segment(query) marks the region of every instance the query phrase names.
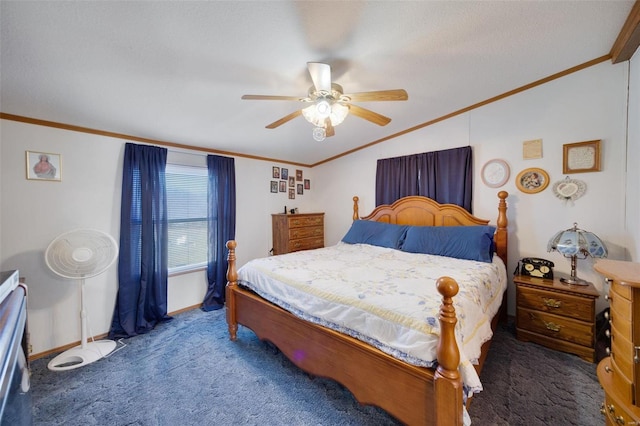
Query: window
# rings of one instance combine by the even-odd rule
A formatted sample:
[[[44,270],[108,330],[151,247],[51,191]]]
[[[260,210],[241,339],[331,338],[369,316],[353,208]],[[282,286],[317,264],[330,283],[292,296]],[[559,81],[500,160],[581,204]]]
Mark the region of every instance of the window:
[[[207,267],[207,243],[207,199],[208,175],[206,166],[202,167],[167,164],[166,169],[166,178],[169,240],[168,249],[169,274],[173,274]]]

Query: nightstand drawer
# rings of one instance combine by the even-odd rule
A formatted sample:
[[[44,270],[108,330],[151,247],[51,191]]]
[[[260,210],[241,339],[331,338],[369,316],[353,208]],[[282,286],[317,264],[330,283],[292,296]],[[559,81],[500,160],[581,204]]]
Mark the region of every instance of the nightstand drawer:
[[[549,292],[550,291],[540,290],[523,286],[519,286],[517,296],[517,306],[524,307],[535,310],[552,313],[585,321],[593,321],[594,315],[594,308],[592,299],[574,296],[566,294]]]
[[[289,237],[291,240],[296,239],[312,237],[323,237],[324,233],[324,228],[321,224],[320,226],[305,227],[299,228],[293,228],[289,229]]]
[[[612,297],[615,297],[615,294],[619,295],[627,299],[627,300],[631,300],[632,298],[632,288],[628,286],[622,285],[616,280],[614,280],[611,285],[611,289],[612,295]]]
[[[539,311],[532,310],[523,308],[519,308],[517,312],[517,321],[518,327],[527,330],[540,334],[584,346],[593,347],[594,332],[592,323],[586,323],[572,319]]]

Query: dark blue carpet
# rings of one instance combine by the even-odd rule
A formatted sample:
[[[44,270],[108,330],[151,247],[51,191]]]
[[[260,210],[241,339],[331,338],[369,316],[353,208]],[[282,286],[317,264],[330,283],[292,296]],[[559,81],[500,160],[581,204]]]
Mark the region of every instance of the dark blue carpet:
[[[51,356],[32,362],[32,385],[35,425],[310,425],[398,425],[395,420],[378,408],[359,405],[348,391],[335,382],[319,378],[311,379],[268,344],[259,341],[250,330],[240,326],[237,343],[229,341],[223,310],[211,312],[195,310],[175,316],[173,321],[161,324],[149,334],[122,341],[126,345],[105,359],[80,368],[63,372],[51,372],[46,368]],[[510,329],[505,327],[497,331],[482,378],[485,389],[472,403],[470,412],[474,425],[602,424],[599,408],[603,396],[595,375],[595,366],[576,357],[516,341]]]

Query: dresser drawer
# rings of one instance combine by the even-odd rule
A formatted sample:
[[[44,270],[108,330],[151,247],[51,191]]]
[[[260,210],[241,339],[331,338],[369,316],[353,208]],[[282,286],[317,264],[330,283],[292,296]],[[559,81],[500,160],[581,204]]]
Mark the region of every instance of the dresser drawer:
[[[519,285],[517,295],[517,306],[534,310],[546,312],[577,319],[585,321],[593,321],[594,315],[594,305],[592,299],[535,289]]]
[[[288,217],[288,228],[292,228],[323,225],[323,216],[307,216],[295,217],[291,216],[293,217]]]
[[[574,343],[582,346],[593,347],[594,332],[592,323],[586,323],[569,318],[538,311],[522,308],[517,309],[517,327],[540,334]]]
[[[612,329],[613,335],[611,342],[611,354],[612,362],[615,362],[618,370],[630,381],[633,379],[633,358],[634,352],[632,343],[628,340],[619,335],[616,334],[615,329]]]
[[[289,229],[289,237],[291,240],[312,237],[324,237],[324,229],[322,225],[318,225],[320,226],[316,226],[297,228],[293,228]]]
[[[610,308],[609,316],[610,320],[610,325],[613,330],[611,330],[611,335],[614,336],[620,335],[631,342],[632,336],[631,322],[628,320],[624,320],[624,315],[618,313],[618,312],[612,304]]]
[[[622,320],[631,323],[632,319],[632,314],[633,306],[632,301],[622,296],[616,292],[611,292],[610,299],[611,317],[619,321]]]
[[[628,300],[632,300],[632,288],[628,286],[624,285],[622,285],[617,281],[612,281],[611,287],[612,297],[614,297],[617,295],[622,296],[622,297],[627,299]]]
[[[313,249],[320,248],[324,247],[324,241],[323,237],[313,237],[309,238],[291,240],[289,243],[289,251],[291,252],[303,250]]]
[[[618,393],[625,401],[632,401],[633,383],[626,377],[620,372],[619,368],[614,359],[610,359],[610,366],[611,368],[609,372],[611,376],[613,384],[613,387]]]

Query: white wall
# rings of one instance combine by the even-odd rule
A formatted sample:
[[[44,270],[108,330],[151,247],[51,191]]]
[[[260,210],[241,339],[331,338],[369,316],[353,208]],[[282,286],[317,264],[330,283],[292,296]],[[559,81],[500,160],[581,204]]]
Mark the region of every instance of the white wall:
[[[0,180],[2,211],[0,219],[0,270],[19,269],[29,286],[28,309],[31,343],[35,354],[80,341],[79,296],[78,284],[59,277],[48,270],[44,260],[44,252],[50,241],[62,232],[81,227],[95,228],[109,233],[119,240],[122,161],[126,141],[118,139],[4,120],[0,120]],[[302,168],[304,177],[312,180],[312,190],[289,201],[287,193],[271,194],[270,187],[272,166],[287,165],[236,157],[237,189],[237,221],[238,265],[252,258],[266,256],[271,248],[271,213],[282,212],[284,204],[308,213],[315,182],[310,169],[288,166],[290,173]],[[113,265],[106,273],[86,280],[86,298],[91,336],[108,332],[117,292],[117,266]],[[201,303],[206,289],[206,271],[200,271],[168,278],[168,311],[172,312]],[[35,181],[26,179],[25,150],[56,153],[62,156],[62,182]],[[194,158],[193,154],[185,157],[170,151],[170,158]]]
[[[349,228],[351,220],[350,208],[352,195],[360,196],[360,215],[368,214],[375,205],[375,171],[377,159],[407,154],[431,151],[469,145],[474,148],[474,214],[495,222],[497,215],[497,191],[509,191],[508,210],[510,238],[508,272],[514,271],[518,258],[528,256],[543,257],[554,261],[559,276],[570,273],[570,262],[558,254],[546,252],[548,239],[557,231],[568,228],[576,221],[581,228],[594,232],[604,240],[610,251],[610,259],[629,259],[629,237],[624,225],[625,192],[627,65],[603,63],[450,119],[391,140],[317,167],[314,174],[324,183],[314,198],[317,207],[324,206],[327,213],[327,244],[336,243]],[[553,196],[551,185],[565,177],[562,173],[562,144],[601,139],[602,157],[602,172],[574,174],[570,178],[583,180],[587,186],[586,194],[572,204],[566,204]],[[511,167],[511,177],[505,187],[494,189],[483,186],[479,175],[482,165],[492,158],[504,158]],[[538,167],[548,172],[552,184],[539,194],[523,194],[515,186],[515,177],[523,168]],[[522,141],[543,138],[543,159],[522,160]],[[603,290],[602,279],[592,271],[592,259],[578,262],[578,276],[592,280],[598,289]],[[509,310],[513,315],[515,291],[511,282],[509,294]],[[598,306],[605,307],[602,297]]]
[[[628,156],[626,166],[627,170],[626,227],[630,240],[628,246],[631,259],[637,262],[640,261],[640,169],[639,165],[640,159],[640,120],[637,118],[640,117],[640,50],[637,50],[629,63],[630,68],[629,89],[629,108],[628,115],[629,119],[628,130]]]

